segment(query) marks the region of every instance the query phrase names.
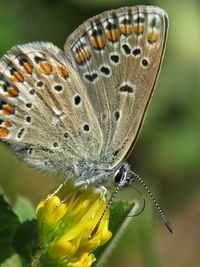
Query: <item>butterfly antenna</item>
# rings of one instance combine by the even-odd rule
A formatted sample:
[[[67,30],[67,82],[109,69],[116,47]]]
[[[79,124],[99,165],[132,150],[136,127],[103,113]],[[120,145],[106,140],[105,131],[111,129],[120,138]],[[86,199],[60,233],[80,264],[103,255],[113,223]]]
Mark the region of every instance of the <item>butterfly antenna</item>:
[[[140,176],[133,172],[130,173],[132,173],[134,177],[133,177],[132,181],[136,179],[140,180],[139,181],[144,187],[153,201],[157,209],[158,210],[165,225],[171,234],[172,233],[173,233],[172,227],[168,221],[166,217],[161,209],[152,193],[149,189],[147,185],[145,183]]]
[[[135,217],[141,214],[144,210],[146,206],[146,201],[144,196],[139,190],[134,187],[130,185],[129,185],[131,188],[140,194],[143,200],[143,206],[141,210],[137,213],[133,215],[127,216],[125,217]]]
[[[143,200],[143,206],[140,211],[137,211],[139,212],[133,215],[128,215],[122,216],[124,215],[120,216],[113,216],[116,217],[121,217],[119,218],[123,217],[127,217],[125,218],[129,217],[133,217],[132,218],[137,216],[141,214],[144,210],[146,206],[146,201],[144,196],[139,190],[134,187],[130,185],[129,186],[129,187],[138,192],[141,196]]]
[[[117,186],[116,189],[110,199],[100,218],[91,234],[88,239],[92,239],[93,237],[96,233],[103,218],[106,212],[111,205],[116,195],[120,188],[121,187]]]

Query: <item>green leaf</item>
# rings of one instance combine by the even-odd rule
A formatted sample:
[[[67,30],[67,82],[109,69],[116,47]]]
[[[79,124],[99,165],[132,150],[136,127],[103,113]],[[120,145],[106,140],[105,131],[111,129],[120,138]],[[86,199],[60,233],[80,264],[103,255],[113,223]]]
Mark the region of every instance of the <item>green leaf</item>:
[[[21,222],[22,222],[29,220],[33,220],[31,219],[35,218],[35,212],[33,207],[30,201],[25,198],[20,196],[21,197],[18,197],[14,208],[15,212],[18,216]]]
[[[0,195],[0,262],[4,261],[9,257],[14,254],[14,251],[12,245],[13,238],[16,230],[19,224],[20,223],[18,218],[11,208],[7,201],[4,199],[3,195]]]
[[[132,203],[120,201],[112,204],[111,209],[110,216],[109,229],[112,233],[112,237],[110,241],[103,246],[98,248],[94,251],[94,254],[97,259],[97,261],[92,265],[96,267],[101,266],[102,266],[106,259],[109,255],[116,242],[120,236],[126,228],[128,224],[131,220],[133,216],[137,211],[138,207],[137,203],[133,202]]]
[[[13,246],[15,250],[23,259],[26,264],[30,262],[30,255],[34,255],[37,248],[38,227],[37,221],[35,219],[31,221],[27,221],[23,223],[17,228],[13,242]]]

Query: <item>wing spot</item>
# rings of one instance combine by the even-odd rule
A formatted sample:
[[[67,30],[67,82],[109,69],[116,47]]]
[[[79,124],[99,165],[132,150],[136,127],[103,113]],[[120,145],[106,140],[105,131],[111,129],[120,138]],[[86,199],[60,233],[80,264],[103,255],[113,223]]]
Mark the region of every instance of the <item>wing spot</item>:
[[[139,24],[134,26],[134,30],[137,35],[142,34],[144,31],[144,25],[143,24]]]
[[[19,91],[17,87],[15,86],[8,88],[7,89],[8,92],[6,96],[9,97],[17,97],[19,93]]]
[[[83,129],[85,132],[89,132],[90,129],[88,124],[84,124],[83,127]]]
[[[119,63],[119,55],[115,54],[113,54],[110,56],[110,60],[115,64]]]
[[[21,128],[17,134],[17,138],[19,139],[23,139],[22,138],[25,132],[25,128],[23,128],[25,127]]]
[[[78,64],[83,65],[88,61],[91,59],[91,53],[87,47],[85,43],[79,43],[81,44],[77,44],[74,48],[75,58]]]
[[[33,153],[33,148],[32,147],[27,150],[28,155],[32,155]]]
[[[144,33],[144,28],[145,18],[143,13],[139,12],[138,13],[134,15],[134,26],[133,26],[135,34],[140,35]]]
[[[119,38],[119,35],[117,31],[115,30],[109,30],[111,31],[106,31],[106,33],[105,33],[108,40],[114,43],[115,42],[117,42]]]
[[[3,83],[2,88],[4,92],[8,92],[8,87],[11,85],[9,83],[5,81],[5,83]]]
[[[39,56],[35,56],[34,59],[35,63],[38,64],[42,62],[42,61],[46,61],[46,59]]]
[[[34,95],[35,94],[35,90],[33,89],[32,88],[29,92],[30,95]]]
[[[66,139],[69,137],[69,134],[66,132],[65,131],[64,136]]]
[[[151,21],[150,25],[152,28],[157,26],[157,21],[156,17],[153,17],[152,21]]]
[[[111,31],[112,30],[116,30],[117,29],[117,25],[113,23],[109,22],[108,23],[106,27],[106,30]]]
[[[61,66],[57,66],[57,71],[60,76],[66,80],[69,76],[69,74],[67,70],[63,67]]]
[[[43,81],[38,81],[36,85],[38,87],[42,87],[44,85]]]
[[[131,20],[126,18],[125,18],[120,22],[124,25],[130,25],[131,24]]]
[[[32,104],[31,103],[27,103],[26,106],[28,108],[32,108]]]
[[[120,92],[133,93],[133,88],[128,85],[123,85],[125,86],[120,87]]]
[[[29,115],[25,117],[26,122],[31,123],[32,120],[31,115],[30,117]]]
[[[107,39],[111,42],[114,43],[118,41],[119,39],[118,27],[117,23],[117,19],[115,14],[111,14],[113,15],[113,17],[109,19],[109,20],[104,23],[105,34]]]
[[[23,75],[19,72],[13,67],[11,67],[10,71],[11,77],[8,77],[11,81],[16,82],[23,82],[24,80],[24,79]]]
[[[106,44],[106,40],[105,39],[102,35],[103,33],[101,27],[100,29],[100,25],[96,25],[94,29],[94,25],[89,32],[89,38],[91,46],[95,49],[101,51],[99,50],[103,50]],[[101,22],[97,22],[95,23],[99,23]]]
[[[39,71],[44,74],[47,75],[49,75],[50,74],[52,70],[52,66],[48,63],[44,62],[46,63],[40,63]]]
[[[100,68],[100,72],[105,76],[109,76],[111,72],[109,67],[107,66],[101,66]]]
[[[28,63],[24,63],[23,66],[22,71],[26,74],[31,74],[33,70],[33,66],[32,65]]]
[[[124,44],[122,45],[123,51],[124,51],[126,55],[130,55],[131,51],[130,47],[126,44]]]
[[[55,85],[54,87],[55,91],[60,92],[63,90],[63,86],[61,85]]]
[[[8,135],[8,130],[6,128],[0,127],[0,137],[4,137]]]
[[[91,32],[91,36],[95,38],[100,35],[101,36],[103,34],[101,29],[94,29],[92,33]]]
[[[133,56],[137,56],[141,55],[141,49],[139,48],[135,48],[135,50],[134,48],[132,52]]]
[[[28,61],[25,55],[23,54],[21,54],[17,56],[18,62],[18,63],[22,68],[26,62],[27,64],[28,62]]]
[[[119,89],[119,93],[128,95],[131,94],[129,95],[134,95],[134,88],[133,84],[128,81],[125,82],[124,82],[120,85]]]
[[[77,107],[81,102],[81,97],[78,95],[77,94],[74,98],[74,102]]]
[[[97,73],[94,73],[90,74],[85,74],[84,76],[87,80],[88,81],[92,83],[93,82],[98,78],[98,74]]]
[[[152,32],[147,33],[147,37],[148,43],[152,44],[156,42],[158,37],[158,34],[156,32],[152,31]]]
[[[53,145],[54,148],[58,147],[58,143],[56,142],[54,142]]]
[[[134,22],[138,24],[143,23],[145,22],[145,18],[143,17],[138,16],[135,20],[134,18]]]
[[[120,31],[123,35],[128,36],[131,34],[132,34],[132,30],[131,27],[126,25],[127,26],[120,26]]]
[[[120,111],[116,111],[115,114],[115,120],[118,121],[119,121],[119,120],[121,116]]]
[[[95,39],[93,38],[90,40],[91,44],[94,49],[100,50],[104,49],[106,42],[104,38],[100,36],[97,36]]]
[[[0,104],[0,110],[2,110],[2,114],[8,116],[15,113],[15,109],[13,105],[9,104],[8,105],[5,101],[1,101]]]
[[[144,67],[148,67],[149,63],[147,59],[142,59],[142,62],[141,62],[143,66]]]
[[[10,122],[6,121],[4,125],[4,127],[7,127],[5,128],[10,127],[12,126]]]

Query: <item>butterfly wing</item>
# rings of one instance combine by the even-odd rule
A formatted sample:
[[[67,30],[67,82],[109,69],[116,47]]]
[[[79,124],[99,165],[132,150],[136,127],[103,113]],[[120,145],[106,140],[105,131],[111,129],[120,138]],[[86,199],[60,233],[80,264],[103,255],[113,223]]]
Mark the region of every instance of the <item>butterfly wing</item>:
[[[126,156],[133,146],[137,138],[149,103],[152,95],[159,72],[164,52],[168,25],[168,20],[166,12],[160,8],[148,6],[134,6],[105,12],[88,20],[79,27],[67,40],[65,46],[65,51],[72,65],[77,71],[86,89],[87,98],[93,109],[103,134],[103,142],[99,158],[99,162],[103,163],[104,167],[110,169],[114,167]]]
[[[31,43],[29,44],[17,46],[10,50],[0,61],[0,140],[8,144],[15,153],[26,162],[35,167],[52,171],[65,171],[84,163],[84,157],[88,160],[98,157],[102,146],[102,137],[99,125],[85,94],[85,89],[77,73],[68,62],[65,54],[51,43]]]

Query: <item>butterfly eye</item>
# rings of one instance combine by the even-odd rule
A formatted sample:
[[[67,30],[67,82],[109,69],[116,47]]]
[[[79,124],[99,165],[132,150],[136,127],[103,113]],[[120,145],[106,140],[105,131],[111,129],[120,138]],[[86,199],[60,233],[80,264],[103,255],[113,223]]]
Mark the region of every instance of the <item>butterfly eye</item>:
[[[126,179],[126,168],[123,166],[121,166],[115,173],[115,183],[119,185]]]

